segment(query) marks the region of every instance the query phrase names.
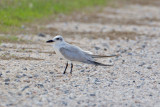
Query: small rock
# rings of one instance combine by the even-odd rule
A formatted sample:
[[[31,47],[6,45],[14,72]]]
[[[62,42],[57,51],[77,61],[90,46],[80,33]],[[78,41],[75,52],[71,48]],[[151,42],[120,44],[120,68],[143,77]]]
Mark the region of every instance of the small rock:
[[[124,50],[120,50],[121,54],[122,53],[128,52],[127,51],[125,48]]]
[[[8,79],[5,79],[5,82],[10,82],[10,81],[9,77]]]
[[[39,33],[38,36],[41,37],[46,37],[46,35],[42,33]]]
[[[5,83],[5,85],[9,85],[9,83]]]
[[[6,71],[6,73],[10,73],[10,71]]]
[[[28,78],[32,78],[32,75],[28,75]]]
[[[146,79],[143,78],[141,78],[139,79],[144,81]]]
[[[148,68],[147,66],[147,69],[151,69],[153,68],[149,66]]]
[[[112,60],[109,60],[110,63],[112,63]]]
[[[25,74],[23,74],[23,77],[28,76]]]
[[[132,82],[135,83],[135,80]]]
[[[50,72],[50,74],[54,74],[54,72]]]
[[[104,47],[104,51],[107,51],[106,47],[105,49]]]
[[[101,48],[96,46],[95,45],[95,49],[98,50]]]
[[[69,93],[69,90],[65,90],[64,93],[67,94]]]
[[[128,53],[128,55],[132,55],[132,53]]]
[[[16,75],[16,78],[22,78],[24,76],[22,75]]]
[[[28,88],[29,88],[29,86],[25,86],[21,91],[23,91]]]
[[[31,83],[30,82],[30,80],[23,80],[23,82]]]
[[[20,96],[23,94],[19,93],[17,94]]]
[[[25,68],[22,69],[24,70],[28,71],[27,70],[26,66]]]
[[[75,29],[78,30],[78,26],[75,26]]]
[[[18,82],[22,82],[18,79],[13,80],[15,81]]]
[[[142,66],[141,67],[146,64],[143,62],[138,66]]]
[[[135,73],[140,74],[140,71],[135,71]]]
[[[118,48],[122,46],[118,45],[117,45]]]
[[[0,76],[1,78],[2,74],[0,71]]]
[[[84,72],[85,70],[82,69],[80,72]]]
[[[38,77],[40,75],[35,74],[34,77]]]
[[[43,84],[37,84],[34,86],[42,88],[44,87]]]
[[[124,64],[125,60],[122,60],[122,64]]]
[[[62,104],[66,106],[68,105],[68,103],[64,101],[62,101]]]
[[[96,84],[100,84],[101,82],[97,77],[94,82]]]
[[[142,45],[142,48],[145,48],[146,46],[147,45]]]
[[[137,86],[137,88],[140,88],[140,86]]]
[[[94,94],[90,94],[90,96],[97,96]]]

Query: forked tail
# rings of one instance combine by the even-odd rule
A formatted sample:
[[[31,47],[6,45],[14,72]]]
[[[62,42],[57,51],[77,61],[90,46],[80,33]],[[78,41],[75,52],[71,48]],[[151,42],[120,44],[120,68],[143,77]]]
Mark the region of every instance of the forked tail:
[[[104,64],[94,61],[90,61],[89,59],[90,64],[92,64],[98,66],[114,66],[112,65]]]
[[[111,57],[115,57],[120,55],[107,55],[109,56],[101,55],[91,55],[92,58],[98,58]]]

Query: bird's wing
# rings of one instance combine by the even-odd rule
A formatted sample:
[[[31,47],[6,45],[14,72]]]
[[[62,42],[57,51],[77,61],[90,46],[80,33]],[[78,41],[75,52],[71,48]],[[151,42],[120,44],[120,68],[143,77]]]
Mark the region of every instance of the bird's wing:
[[[62,55],[67,59],[73,61],[77,61],[87,63],[88,59],[88,57],[80,50],[76,47],[72,46],[69,46],[65,47],[60,48],[60,50],[59,50]]]

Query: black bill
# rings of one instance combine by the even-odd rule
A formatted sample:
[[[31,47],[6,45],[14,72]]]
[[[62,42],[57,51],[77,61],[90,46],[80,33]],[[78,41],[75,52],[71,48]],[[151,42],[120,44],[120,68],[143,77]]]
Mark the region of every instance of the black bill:
[[[55,42],[52,40],[48,40],[48,41],[45,42],[47,43]]]

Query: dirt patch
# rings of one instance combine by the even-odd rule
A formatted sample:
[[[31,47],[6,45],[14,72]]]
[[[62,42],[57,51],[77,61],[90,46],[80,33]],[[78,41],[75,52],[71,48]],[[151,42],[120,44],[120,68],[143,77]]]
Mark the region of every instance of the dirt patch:
[[[158,0],[123,0],[120,2],[126,4],[124,5],[129,4],[133,4],[146,5],[159,6],[160,6],[160,1]]]
[[[10,59],[15,60],[45,60],[43,59],[30,57],[21,57],[13,55],[1,55],[0,58],[2,60],[12,60]]]

